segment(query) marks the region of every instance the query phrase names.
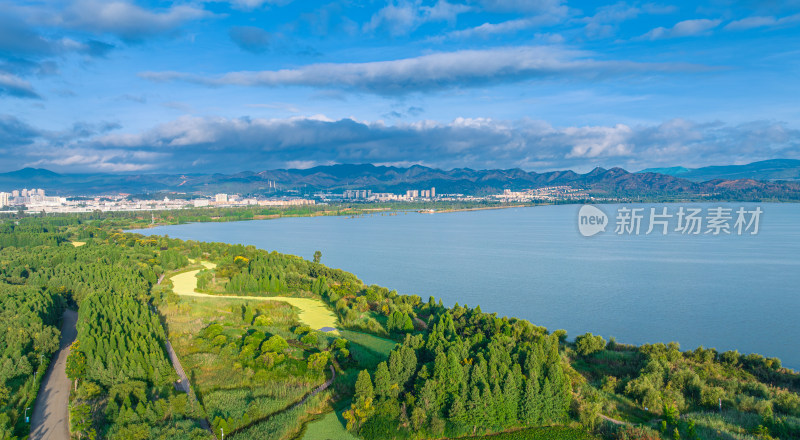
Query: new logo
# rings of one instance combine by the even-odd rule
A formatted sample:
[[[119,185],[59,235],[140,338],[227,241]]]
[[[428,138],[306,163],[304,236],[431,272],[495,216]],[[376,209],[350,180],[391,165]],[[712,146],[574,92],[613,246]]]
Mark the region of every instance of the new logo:
[[[578,219],[578,228],[580,233],[584,236],[589,237],[605,231],[608,223],[608,217],[603,211],[592,205],[585,205],[580,208]]]

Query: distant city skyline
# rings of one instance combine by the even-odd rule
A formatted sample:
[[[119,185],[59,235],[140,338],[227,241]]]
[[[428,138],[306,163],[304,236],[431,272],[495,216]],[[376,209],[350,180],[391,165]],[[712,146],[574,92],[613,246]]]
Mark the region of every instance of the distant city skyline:
[[[403,166],[418,164],[439,168],[520,168],[531,171],[571,169],[583,173],[597,166],[638,170],[649,167],[741,164],[771,158],[800,158],[800,51],[800,1],[766,2],[719,0],[673,3],[618,1],[505,0],[352,2],[335,0],[311,10],[307,3],[288,0],[164,1],[44,0],[0,3],[0,173],[31,166],[61,172],[205,173],[306,167],[338,163],[366,163]]]

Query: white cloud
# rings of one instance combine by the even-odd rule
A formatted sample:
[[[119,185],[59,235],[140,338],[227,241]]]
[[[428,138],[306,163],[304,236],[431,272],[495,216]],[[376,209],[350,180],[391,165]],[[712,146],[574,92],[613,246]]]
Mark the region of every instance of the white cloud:
[[[496,35],[508,34],[531,28],[560,21],[561,17],[555,17],[547,15],[541,15],[539,16],[515,19],[497,23],[486,23],[470,28],[451,31],[439,37],[434,37],[430,40],[442,40],[448,38],[454,39],[471,38],[473,37],[486,38]]]
[[[370,32],[380,29],[384,29],[392,35],[405,35],[413,31],[426,22],[444,21],[453,23],[458,15],[472,9],[468,6],[450,3],[445,0],[438,0],[434,6],[425,6],[418,0],[401,0],[391,2],[373,15],[370,20],[363,27],[363,31]]]
[[[746,30],[763,27],[777,27],[800,23],[800,14],[796,14],[779,18],[772,16],[757,16],[749,17],[731,22],[725,26],[725,30],[737,31]]]
[[[154,81],[186,81],[211,86],[233,85],[274,87],[279,86],[304,86],[326,88],[339,88],[386,95],[398,95],[424,91],[554,77],[584,76],[590,78],[644,71],[651,72],[693,71],[706,69],[700,66],[669,64],[651,64],[620,61],[599,61],[591,59],[592,53],[551,46],[525,46],[518,47],[438,53],[397,60],[360,63],[314,64],[299,68],[270,71],[252,71],[232,72],[216,77],[208,77],[178,72],[142,72],[139,76]]]
[[[39,95],[34,90],[30,83],[12,74],[0,71],[0,96],[4,95],[22,98],[39,98]]]
[[[605,156],[624,156],[633,153],[634,145],[630,139],[634,131],[628,126],[623,124],[619,124],[613,127],[569,127],[564,130],[563,134],[573,139],[575,144],[570,151],[566,154],[565,158],[595,158]]]
[[[188,4],[181,4],[162,9],[145,9],[127,1],[78,0],[59,13],[52,15],[44,21],[51,25],[62,27],[84,30],[96,33],[108,33],[130,41],[140,40],[150,36],[171,32],[188,21],[196,20],[213,16],[210,12]]]
[[[718,19],[713,20],[707,19],[695,19],[682,21],[676,24],[671,28],[658,27],[653,29],[640,37],[638,39],[652,40],[692,36],[707,34],[722,22]]]
[[[624,2],[619,2],[614,4],[598,7],[594,15],[578,20],[587,24],[584,30],[588,37],[597,38],[603,38],[615,36],[619,24],[625,21],[633,19],[644,14],[664,14],[674,12],[676,8],[673,6],[663,6],[650,3],[643,5],[630,5]]]
[[[457,39],[477,37],[482,38],[488,38],[495,35],[509,34],[533,28],[561,23],[569,16],[570,12],[569,8],[563,5],[560,0],[545,0],[523,1],[490,0],[488,1],[478,1],[476,7],[492,12],[500,12],[504,13],[511,12],[523,14],[521,17],[494,23],[488,22],[468,28],[450,31],[442,35],[428,38],[432,41],[441,41],[445,39]]]

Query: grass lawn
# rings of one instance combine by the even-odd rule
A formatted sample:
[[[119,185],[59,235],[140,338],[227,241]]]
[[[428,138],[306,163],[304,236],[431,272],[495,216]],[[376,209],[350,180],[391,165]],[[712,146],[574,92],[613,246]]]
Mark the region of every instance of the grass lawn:
[[[345,429],[345,423],[343,419],[337,411],[332,411],[307,424],[305,432],[300,440],[359,440],[354,435]]]
[[[365,333],[348,330],[342,330],[340,335],[350,341],[350,352],[354,359],[361,365],[367,368],[375,368],[377,364],[387,359],[391,350],[396,346],[397,342]]]

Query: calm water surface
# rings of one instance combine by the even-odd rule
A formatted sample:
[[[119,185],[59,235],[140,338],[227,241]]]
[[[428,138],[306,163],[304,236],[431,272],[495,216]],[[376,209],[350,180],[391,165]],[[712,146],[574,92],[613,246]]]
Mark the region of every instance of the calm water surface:
[[[229,223],[207,223],[160,227],[136,232],[203,241],[249,244],[311,259],[315,250],[322,250],[322,263],[352,272],[368,284],[381,284],[403,293],[444,299],[445,304],[480,305],[483,311],[524,318],[550,329],[566,328],[571,337],[589,331],[630,344],[678,341],[685,350],[700,346],[780,357],[786,366],[800,369],[800,258],[800,204],[760,204],[763,211],[758,236],[685,236],[672,232],[666,235],[616,236],[611,225],[607,232],[586,239],[577,231],[577,206],[573,205],[437,214],[402,213],[392,216],[378,214],[353,219],[342,217],[295,218]],[[618,205],[602,205],[612,222]],[[667,206],[673,214],[680,205],[656,205]],[[707,208],[718,205],[683,205]],[[722,205],[737,209],[741,204]]]

